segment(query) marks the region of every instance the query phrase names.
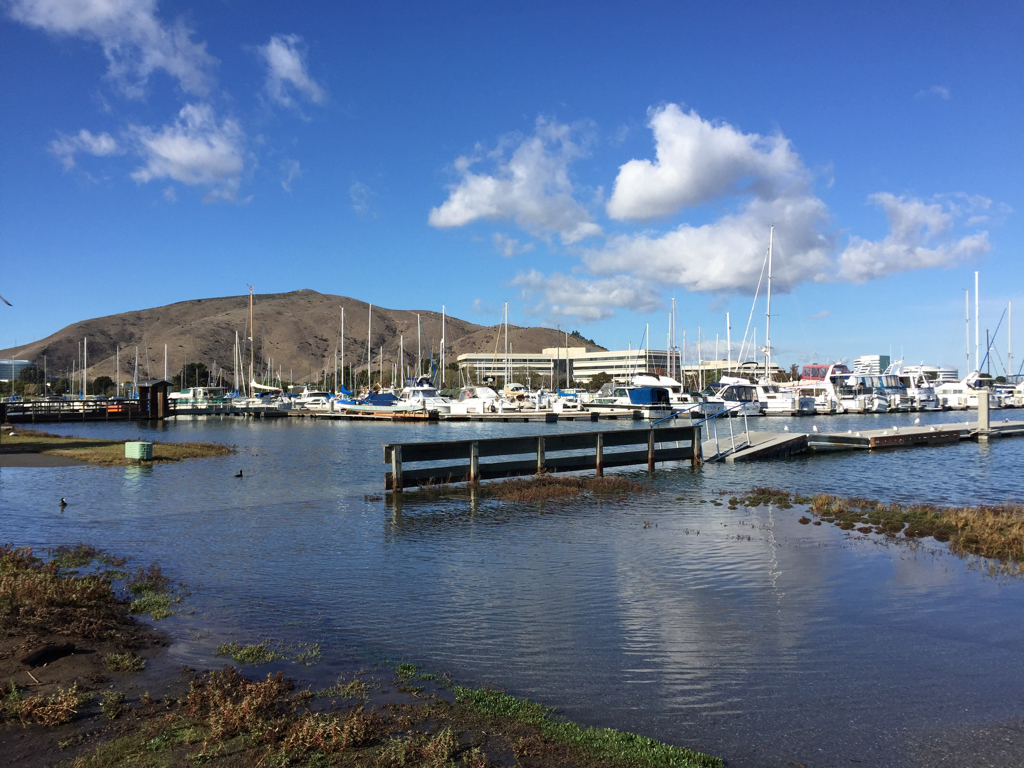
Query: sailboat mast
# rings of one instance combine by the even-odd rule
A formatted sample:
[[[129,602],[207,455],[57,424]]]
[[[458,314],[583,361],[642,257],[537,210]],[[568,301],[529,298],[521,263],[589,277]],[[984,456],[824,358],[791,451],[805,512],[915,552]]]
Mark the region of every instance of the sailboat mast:
[[[441,347],[440,352],[441,374],[441,385],[443,389],[446,382],[446,372],[445,367],[446,363],[445,358],[445,305],[442,305]]]
[[[731,326],[730,313],[727,311],[727,345],[728,367],[731,376],[732,367],[731,360]]]
[[[345,370],[344,372],[345,346],[344,317],[344,308],[341,308],[341,358],[342,380],[342,386],[344,386]]]
[[[249,331],[250,353],[250,362],[249,373],[250,385],[249,383],[250,390],[249,397],[253,396],[252,385],[255,381],[254,368],[254,338],[253,315],[253,286],[249,285]]]
[[[965,376],[969,374],[971,369],[970,360],[970,342],[969,333],[970,329],[969,310],[969,289],[965,289],[965,336],[966,358],[966,365]]]
[[[979,312],[979,272],[975,271],[975,352],[974,367],[976,371],[980,366],[980,358],[979,354],[980,348],[980,335]]]
[[[774,226],[772,225],[770,229],[770,238],[768,254],[768,277],[767,300],[766,327],[765,364],[765,379],[771,381],[771,355],[770,332],[770,317],[771,295],[772,271],[772,256],[773,236]]]
[[[417,367],[416,378],[418,379],[421,374],[422,376],[422,364],[421,341],[421,316],[417,313]]]
[[[1012,360],[1012,302],[1008,302],[1008,336],[1007,359],[1007,364],[1006,379],[1008,384],[1011,382],[1009,377],[1013,375]]]
[[[505,349],[504,379],[504,383],[507,387],[509,376],[509,358],[508,335],[508,302],[506,301],[504,305],[504,321],[505,331],[504,335]]]
[[[368,358],[367,362],[368,378],[368,394],[370,390],[372,382],[372,370],[371,366],[372,358],[371,344],[372,326],[372,303],[369,306],[368,326],[367,349],[367,354]]]

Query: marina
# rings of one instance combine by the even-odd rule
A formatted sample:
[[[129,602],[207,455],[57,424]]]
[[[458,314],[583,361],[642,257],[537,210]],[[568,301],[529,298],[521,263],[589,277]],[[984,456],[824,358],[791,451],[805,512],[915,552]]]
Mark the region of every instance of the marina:
[[[813,450],[768,461],[659,461],[652,476],[645,463],[604,469],[650,484],[651,490],[627,498],[532,505],[438,498],[380,499],[382,444],[524,441],[534,472],[538,432],[548,441],[577,434],[590,444],[594,423],[433,422],[427,435],[406,425],[347,420],[191,417],[152,422],[68,423],[61,430],[113,439],[142,436],[157,441],[213,441],[237,445],[238,455],[194,463],[102,469],[86,467],[4,468],[0,504],[8,537],[39,546],[66,540],[102,541],[105,548],[161,563],[165,573],[194,585],[188,613],[160,623],[173,636],[172,662],[197,666],[220,642],[274,637],[287,644],[319,642],[324,659],[306,673],[328,685],[342,672],[384,656],[448,670],[468,685],[496,679],[581,721],[635,730],[674,743],[697,744],[743,768],[821,754],[820,732],[846,734],[829,741],[821,762],[834,765],[856,759],[894,768],[918,764],[911,758],[940,731],[979,728],[1015,717],[1024,659],[1010,629],[1024,620],[1024,591],[1019,580],[999,581],[926,539],[915,545],[798,523],[801,509],[727,507],[724,499],[757,486],[939,504],[998,502],[1020,497],[1019,472],[1024,440],[971,441],[961,414],[936,412],[749,419],[754,447],[780,436],[876,433],[922,429],[957,433],[958,440],[917,451],[898,447],[830,453]],[[844,731],[844,714],[855,710],[867,733]],[[602,431],[636,430],[637,421],[601,421]],[[742,436],[742,419],[717,419],[721,446],[731,423]],[[57,490],[68,497],[65,511],[40,504]],[[936,659],[951,660],[936,676]],[[710,455],[702,424],[705,460]]]

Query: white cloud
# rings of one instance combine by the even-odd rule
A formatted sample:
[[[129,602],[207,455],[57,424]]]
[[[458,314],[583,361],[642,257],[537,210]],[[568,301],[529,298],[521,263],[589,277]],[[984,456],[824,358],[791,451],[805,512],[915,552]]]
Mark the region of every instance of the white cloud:
[[[497,309],[493,303],[485,303],[481,298],[476,298],[472,303],[471,308],[471,312],[478,315],[493,315],[497,314]]]
[[[881,278],[891,274],[916,269],[953,266],[958,263],[971,260],[991,250],[987,232],[983,231],[964,236],[959,239],[949,239],[956,218],[964,212],[946,202],[926,203],[918,199],[898,197],[890,193],[878,193],[870,196],[869,201],[883,208],[889,221],[890,234],[880,241],[868,241],[852,235],[848,245],[838,258],[838,275],[842,279],[857,283]]]
[[[266,90],[272,100],[285,107],[294,106],[293,91],[313,102],[319,104],[323,102],[325,97],[323,89],[308,74],[302,42],[302,38],[296,35],[273,35],[267,44],[258,48],[268,67]]]
[[[916,95],[917,98],[932,96],[945,100],[950,100],[950,90],[948,87],[939,85],[933,85],[928,88],[920,90]]]
[[[637,312],[648,312],[659,308],[662,303],[657,291],[646,281],[623,275],[609,279],[595,280],[582,279],[558,273],[545,276],[536,271],[518,274],[511,284],[521,288],[524,299],[538,302],[532,311],[536,313],[545,312],[550,316],[572,316],[584,321],[598,320],[614,316],[614,309],[627,308]]]
[[[505,141],[488,155],[497,165],[492,174],[472,173],[471,168],[483,159],[479,157],[458,157],[453,166],[462,179],[451,187],[449,197],[442,205],[431,210],[428,219],[430,225],[438,228],[459,227],[479,219],[512,220],[521,228],[539,238],[557,232],[563,243],[570,244],[601,233],[601,229],[592,219],[587,209],[575,200],[569,170],[570,163],[585,153],[572,139],[571,127],[538,118],[534,135],[520,140],[509,158],[505,158]]]
[[[352,202],[352,209],[363,217],[371,212],[372,202],[375,192],[366,184],[356,180],[350,186],[349,191],[349,195]]]
[[[108,76],[115,81],[127,96],[141,98],[150,75],[157,70],[162,70],[177,79],[183,91],[196,94],[208,93],[211,80],[209,72],[217,61],[205,51],[205,43],[196,43],[191,40],[192,31],[180,20],[169,26],[156,18],[156,0],[10,0],[7,5],[9,13],[15,20],[55,35],[78,37],[97,42],[101,46],[108,61]]]
[[[173,185],[165,188],[163,192],[164,199],[169,202],[173,203],[177,202],[177,197],[175,189]]]
[[[832,270],[829,257],[834,242],[827,232],[828,212],[824,203],[813,195],[769,200],[752,199],[740,213],[726,215],[711,223],[700,226],[685,224],[667,233],[645,233],[610,237],[604,248],[583,252],[584,263],[596,274],[627,273],[659,285],[683,287],[690,291],[735,291],[753,293],[760,277],[768,244],[770,225],[775,224],[773,256],[773,289],[786,291],[805,280],[826,280]]]
[[[292,190],[292,182],[296,179],[302,176],[301,164],[296,160],[286,160],[281,163],[282,178],[281,183],[282,187],[285,191],[290,193]]]
[[[829,317],[830,313],[828,310],[823,310],[819,312],[811,315],[810,314],[809,318],[814,320],[819,319],[823,319]]]
[[[73,136],[59,133],[57,139],[53,140],[49,146],[49,151],[60,160],[66,170],[71,170],[75,165],[75,153],[83,152],[96,156],[106,156],[119,154],[123,152],[117,141],[108,133],[103,133],[96,135],[87,130],[83,129]]]
[[[509,258],[519,254],[533,251],[535,247],[533,243],[528,243],[521,246],[519,240],[499,233],[493,233],[492,239],[497,251],[504,257]]]
[[[780,135],[765,137],[755,134],[746,134],[725,123],[717,124],[704,120],[694,111],[685,114],[675,103],[650,111],[649,125],[654,134],[656,161],[631,159],[620,167],[613,193],[607,204],[607,212],[614,220],[647,221],[674,213],[683,207],[694,206],[728,195],[751,193],[766,201],[807,186],[809,175],[800,158],[793,152],[787,139]]]
[[[218,124],[212,107],[205,104],[187,104],[180,112],[174,123],[155,130],[149,127],[131,126],[128,131],[136,146],[136,150],[145,163],[130,175],[139,184],[166,177],[190,186],[207,186],[207,200],[221,199],[236,200],[244,169],[245,161],[243,145],[244,135],[237,122],[226,118]]]

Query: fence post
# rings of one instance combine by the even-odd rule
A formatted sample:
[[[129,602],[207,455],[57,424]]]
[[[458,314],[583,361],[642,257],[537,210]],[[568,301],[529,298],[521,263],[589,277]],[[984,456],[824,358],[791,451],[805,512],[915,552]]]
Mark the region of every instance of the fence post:
[[[396,493],[401,493],[403,489],[402,470],[402,466],[401,445],[396,445],[392,447],[392,491]]]
[[[603,433],[598,431],[596,438],[596,477],[603,477],[603,448],[604,446]]]
[[[470,444],[470,483],[474,485],[478,484],[480,480],[479,467],[479,446],[477,441],[472,441]]]
[[[648,472],[653,473],[655,469],[655,446],[654,429],[652,425],[649,431],[648,436]]]
[[[692,427],[692,453],[691,462],[693,466],[699,466],[703,460],[702,454],[701,429],[700,425],[696,425]]]
[[[538,436],[537,441],[537,474],[543,473],[545,468],[545,440],[543,436]]]

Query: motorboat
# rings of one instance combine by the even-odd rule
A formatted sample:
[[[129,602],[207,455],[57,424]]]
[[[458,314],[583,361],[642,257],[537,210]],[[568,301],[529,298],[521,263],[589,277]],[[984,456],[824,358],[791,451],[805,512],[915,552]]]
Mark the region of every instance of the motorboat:
[[[646,372],[635,374],[630,380],[632,386],[651,386],[662,387],[668,390],[670,402],[675,413],[688,413],[691,417],[700,416],[714,415],[724,410],[724,406],[718,402],[709,402],[700,395],[687,391],[679,381],[671,377],[661,374]]]
[[[440,395],[428,377],[421,377],[417,379],[408,379],[399,399],[398,403],[428,412],[433,411],[440,413],[451,413],[451,400]]]
[[[606,383],[586,405],[587,410],[610,414],[639,413],[643,418],[654,420],[670,416],[674,413],[668,390],[663,387],[637,386],[617,386]]]
[[[504,410],[505,403],[494,389],[484,386],[469,386],[463,388],[456,399],[449,401],[449,412],[453,415],[463,415],[500,412]]]

